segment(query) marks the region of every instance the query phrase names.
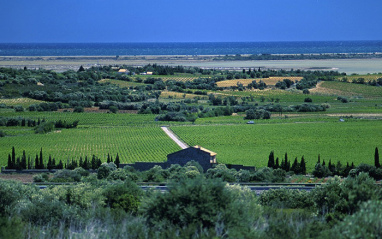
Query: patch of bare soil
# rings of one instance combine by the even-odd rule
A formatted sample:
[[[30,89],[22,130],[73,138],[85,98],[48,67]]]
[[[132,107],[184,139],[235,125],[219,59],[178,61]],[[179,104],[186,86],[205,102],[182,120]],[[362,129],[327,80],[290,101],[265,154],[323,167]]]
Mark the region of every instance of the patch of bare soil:
[[[33,178],[34,174],[0,174],[0,178],[3,179],[8,180],[12,180],[19,181],[25,183],[31,183],[33,182]]]

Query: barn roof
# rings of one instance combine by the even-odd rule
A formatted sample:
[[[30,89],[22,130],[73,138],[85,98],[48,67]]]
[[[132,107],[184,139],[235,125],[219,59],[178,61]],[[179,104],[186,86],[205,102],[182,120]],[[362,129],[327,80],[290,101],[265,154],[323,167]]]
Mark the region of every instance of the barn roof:
[[[206,152],[210,154],[210,156],[215,156],[218,154],[214,152],[204,148],[198,145],[195,145],[194,148],[200,149],[202,151]]]

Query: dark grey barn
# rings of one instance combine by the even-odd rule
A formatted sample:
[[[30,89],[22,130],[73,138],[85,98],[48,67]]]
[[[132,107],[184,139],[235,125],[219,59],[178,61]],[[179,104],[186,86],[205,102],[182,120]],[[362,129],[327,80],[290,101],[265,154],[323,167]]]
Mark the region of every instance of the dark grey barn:
[[[150,169],[156,165],[160,166],[165,169],[170,167],[171,165],[176,164],[183,166],[187,164],[187,162],[192,161],[192,160],[198,162],[202,167],[205,172],[209,169],[214,167],[217,163],[216,157],[217,153],[213,152],[198,145],[190,147],[167,155],[167,162],[137,162],[133,164],[120,164],[120,167],[131,166],[140,171],[144,171]],[[255,170],[255,167],[250,166],[236,165],[232,164],[228,164],[227,167],[238,170],[242,169],[249,170]]]
[[[206,171],[217,163],[216,160],[216,153],[206,149],[200,146],[196,145],[197,146],[187,148],[167,155],[167,162],[169,165],[174,164],[178,164],[182,166],[184,166],[188,162],[193,160],[199,163],[202,167],[204,171]]]

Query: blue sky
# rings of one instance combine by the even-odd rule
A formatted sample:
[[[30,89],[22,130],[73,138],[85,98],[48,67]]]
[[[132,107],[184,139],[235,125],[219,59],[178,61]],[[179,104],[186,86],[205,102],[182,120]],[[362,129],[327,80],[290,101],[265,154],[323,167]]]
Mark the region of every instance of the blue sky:
[[[209,42],[288,41],[356,40],[382,40],[382,1],[378,0],[232,0],[195,0],[191,1],[181,0],[65,0],[14,0],[10,1],[2,0],[0,11],[0,42],[5,43],[52,42]]]

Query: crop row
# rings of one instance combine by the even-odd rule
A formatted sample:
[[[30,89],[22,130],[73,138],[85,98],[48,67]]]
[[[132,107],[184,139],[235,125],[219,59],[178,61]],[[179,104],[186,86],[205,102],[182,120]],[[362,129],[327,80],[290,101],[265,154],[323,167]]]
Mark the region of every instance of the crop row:
[[[160,161],[165,161],[167,154],[174,152],[180,149],[159,127],[153,126],[142,127],[136,126],[130,127],[105,127],[66,129],[49,133],[45,135],[35,134],[29,134],[0,138],[0,164],[5,166],[9,152],[10,154],[13,146],[18,150],[17,154],[21,156],[23,149],[33,159],[35,155],[39,153],[41,147],[46,157],[50,155],[56,159],[65,161],[73,158],[77,159],[81,156],[86,156],[91,157],[93,154],[101,158],[104,162],[109,154],[114,156],[118,153],[122,163],[129,163],[139,161],[153,162]]]
[[[347,122],[295,123],[265,124],[245,125],[217,125],[185,127],[172,127],[171,129],[184,141],[190,145],[200,145],[208,149],[217,153],[217,158],[219,162],[224,163],[241,164],[255,166],[266,166],[269,154],[273,149],[276,156],[282,158],[287,151],[289,159],[305,157],[308,170],[312,170],[320,153],[322,160],[335,162],[339,161],[343,164],[354,162],[357,165],[361,163],[365,163],[372,164],[373,154],[375,147],[382,147],[382,134],[377,133],[382,131],[382,121],[345,121]]]

